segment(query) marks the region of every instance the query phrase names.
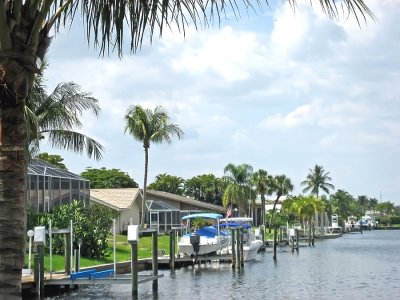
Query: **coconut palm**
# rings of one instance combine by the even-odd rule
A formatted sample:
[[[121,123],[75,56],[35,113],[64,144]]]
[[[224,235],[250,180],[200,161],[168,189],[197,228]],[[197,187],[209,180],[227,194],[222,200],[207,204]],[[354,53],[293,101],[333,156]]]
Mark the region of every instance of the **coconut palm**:
[[[265,226],[265,195],[271,195],[273,191],[273,176],[268,174],[266,170],[261,169],[252,174],[252,178],[251,180],[254,185],[256,188],[257,193],[260,194],[261,200],[261,224]]]
[[[123,44],[130,44],[132,52],[139,49],[143,41],[155,34],[161,35],[164,28],[178,28],[182,33],[191,22],[196,26],[212,24],[212,20],[218,19],[230,10],[238,16],[242,7],[248,7],[249,1],[243,0],[244,6],[240,5],[235,0],[229,2],[213,0],[205,2],[200,0],[190,1],[184,0],[168,1],[109,1],[67,0],[63,1],[47,0],[28,1],[24,0],[7,0],[0,3],[0,129],[2,127],[0,149],[0,169],[8,176],[0,176],[0,186],[4,187],[0,203],[1,216],[0,227],[0,232],[9,232],[0,236],[0,295],[19,295],[21,287],[21,274],[25,245],[25,193],[26,147],[27,141],[24,105],[33,83],[34,74],[38,72],[37,61],[43,58],[51,43],[50,33],[57,32],[64,26],[69,27],[78,15],[82,17],[82,30],[86,35],[88,42],[93,43],[102,56],[116,50],[121,57]],[[357,20],[374,16],[363,0],[348,0],[342,3],[343,10],[338,8],[335,0],[322,0],[318,2],[327,14],[334,19],[342,11],[356,16]],[[255,6],[262,9],[261,1],[257,1],[259,5]],[[288,0],[294,6],[297,0]]]
[[[143,143],[145,154],[144,182],[143,187],[142,215],[141,220],[141,225],[144,225],[145,213],[145,208],[146,194],[148,170],[148,153],[151,143],[165,143],[172,144],[172,137],[176,135],[180,139],[183,135],[182,130],[175,124],[169,123],[170,118],[166,111],[162,107],[158,106],[153,110],[143,108],[138,105],[136,105],[129,108],[125,116],[125,133],[128,132],[134,139]]]
[[[276,209],[276,205],[278,204],[281,197],[287,195],[292,191],[293,191],[294,187],[290,179],[285,175],[278,175],[274,177],[273,186],[273,191],[275,192],[276,196],[271,214],[271,216],[269,224],[269,232],[271,232],[271,222]]]
[[[301,182],[301,185],[305,185],[307,187],[303,189],[304,193],[309,191],[317,197],[319,196],[319,193],[320,189],[329,194],[329,190],[335,188],[333,184],[327,182],[332,180],[330,176],[329,177],[329,172],[325,172],[324,168],[323,167],[319,165],[315,165],[314,169],[310,169],[305,181]]]
[[[223,179],[228,183],[224,191],[223,200],[223,206],[227,207],[234,204],[240,209],[246,211],[246,199],[249,199],[250,195],[250,180],[252,175],[253,169],[251,165],[245,164],[236,165],[229,163],[224,169],[224,175]]]
[[[39,143],[47,138],[51,146],[72,151],[78,153],[82,153],[85,149],[88,156],[100,161],[102,154],[102,145],[95,140],[75,130],[81,128],[82,124],[79,118],[84,111],[89,111],[97,117],[100,111],[98,100],[93,97],[88,93],[82,92],[80,86],[73,82],[59,83],[52,93],[48,95],[46,92],[46,87],[43,83],[43,72],[46,67],[44,62],[41,67],[42,72],[36,76],[33,85],[32,90],[27,99],[25,107],[25,113],[28,126],[28,144],[30,156],[34,156],[39,153]]]

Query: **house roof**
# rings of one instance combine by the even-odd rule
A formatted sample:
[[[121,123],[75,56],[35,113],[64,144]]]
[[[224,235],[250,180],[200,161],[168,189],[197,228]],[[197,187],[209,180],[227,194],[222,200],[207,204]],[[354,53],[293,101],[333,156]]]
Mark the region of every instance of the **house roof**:
[[[152,195],[170,200],[188,204],[200,207],[209,210],[219,212],[224,212],[227,210],[222,206],[221,206],[197,200],[193,198],[185,196],[182,196],[162,191],[146,190],[147,196],[147,200],[150,200]]]
[[[139,193],[139,188],[123,188],[119,189],[90,189],[90,200],[106,205],[117,210],[127,209],[134,203]]]
[[[90,199],[95,202],[103,204],[108,206],[119,211],[125,209],[129,208],[136,200],[140,192],[140,188],[125,188],[121,189],[90,189]],[[208,203],[193,199],[189,197],[181,196],[166,192],[160,191],[146,190],[146,200],[153,200],[151,196],[155,196],[159,198],[188,204],[196,206],[203,209],[218,212],[225,212],[225,208],[221,206]]]

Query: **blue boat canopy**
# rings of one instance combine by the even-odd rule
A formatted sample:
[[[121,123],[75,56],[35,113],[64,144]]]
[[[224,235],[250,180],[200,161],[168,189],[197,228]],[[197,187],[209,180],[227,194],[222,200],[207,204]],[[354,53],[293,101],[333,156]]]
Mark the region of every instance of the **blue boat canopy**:
[[[195,213],[197,214],[192,214],[182,217],[182,220],[185,220],[199,218],[219,219],[223,217],[221,214],[213,213]]]

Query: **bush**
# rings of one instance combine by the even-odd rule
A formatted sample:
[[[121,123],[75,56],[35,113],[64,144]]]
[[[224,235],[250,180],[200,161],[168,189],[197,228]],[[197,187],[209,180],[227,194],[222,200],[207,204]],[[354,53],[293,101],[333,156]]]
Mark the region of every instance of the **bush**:
[[[400,216],[391,216],[390,220],[391,224],[400,224]]]
[[[385,226],[390,225],[391,219],[389,216],[381,216],[378,220],[380,225]]]
[[[112,219],[116,217],[117,213],[109,208],[98,204],[93,204],[89,207],[84,207],[83,201],[74,200],[71,204],[62,205],[57,207],[50,213],[45,213],[35,217],[37,221],[35,226],[45,226],[47,230],[52,219],[52,230],[61,229],[69,229],[71,220],[73,223],[73,234],[74,238],[73,243],[77,248],[79,238],[82,239],[81,256],[91,258],[105,258],[109,253],[107,238],[110,234],[110,230],[112,225]],[[64,235],[56,234],[52,236],[52,249],[53,253],[63,255],[64,253]]]

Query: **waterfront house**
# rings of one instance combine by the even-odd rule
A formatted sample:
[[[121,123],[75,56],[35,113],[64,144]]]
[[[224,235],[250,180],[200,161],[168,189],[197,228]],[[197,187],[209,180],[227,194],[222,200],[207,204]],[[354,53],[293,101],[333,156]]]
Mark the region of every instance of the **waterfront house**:
[[[209,212],[224,213],[226,209],[224,207],[196,200],[190,197],[182,196],[160,191],[146,190],[146,213],[144,222],[148,228],[153,228],[158,230],[158,232],[167,232],[173,227],[179,227],[181,218],[185,215],[196,212]],[[142,216],[142,200],[143,202],[142,190],[138,188],[127,188],[123,189],[90,189],[90,201],[104,205],[119,212],[116,220],[117,230],[119,233],[126,232],[128,224],[139,224]]]

